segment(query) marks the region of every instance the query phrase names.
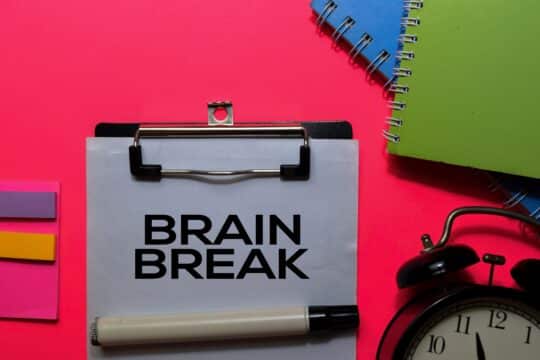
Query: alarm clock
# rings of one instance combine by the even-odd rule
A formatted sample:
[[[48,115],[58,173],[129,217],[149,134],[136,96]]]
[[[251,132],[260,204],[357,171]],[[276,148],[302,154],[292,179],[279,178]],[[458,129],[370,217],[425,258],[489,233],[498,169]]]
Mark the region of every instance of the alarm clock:
[[[512,268],[511,274],[521,289],[492,286],[495,267],[506,263],[503,255],[485,254],[481,260],[490,265],[489,285],[469,284],[461,282],[451,283],[446,275],[456,272],[479,262],[480,258],[471,247],[464,245],[448,245],[453,223],[458,216],[470,214],[486,214],[513,218],[540,228],[540,223],[531,217],[502,209],[483,207],[464,207],[452,211],[447,217],[442,235],[437,244],[433,244],[429,235],[422,235],[423,253],[402,264],[397,275],[398,288],[407,288],[426,283],[435,284],[431,289],[420,293],[398,311],[385,330],[377,352],[377,360],[426,360],[430,359],[519,360],[540,360],[540,259],[524,259]]]

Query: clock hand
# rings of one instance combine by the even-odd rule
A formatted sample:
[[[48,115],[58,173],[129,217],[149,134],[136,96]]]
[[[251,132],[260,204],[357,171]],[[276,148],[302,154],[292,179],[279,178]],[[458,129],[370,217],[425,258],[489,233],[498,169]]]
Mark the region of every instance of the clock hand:
[[[476,341],[477,359],[480,360],[486,360],[484,349],[481,341],[480,336],[478,332],[476,332]]]

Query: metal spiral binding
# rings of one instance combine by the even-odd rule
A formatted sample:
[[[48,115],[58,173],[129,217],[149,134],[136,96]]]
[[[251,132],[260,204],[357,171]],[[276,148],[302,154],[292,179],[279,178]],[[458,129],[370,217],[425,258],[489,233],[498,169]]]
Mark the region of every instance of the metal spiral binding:
[[[336,46],[340,40],[345,33],[351,28],[355,25],[355,20],[348,16],[342,22],[334,31],[332,35],[333,41],[334,39]]]
[[[512,195],[505,201],[503,203],[503,208],[511,208],[521,203],[529,196],[528,192],[524,190],[520,190]],[[490,183],[487,188],[490,192],[494,192],[503,189],[504,185],[499,177],[493,177]],[[540,220],[540,207],[539,207],[527,214],[536,220]]]
[[[409,91],[409,87],[404,85],[392,84],[391,84],[389,88],[389,91],[396,93],[403,94],[407,93]]]
[[[405,17],[404,17],[401,22],[401,25],[406,27],[409,26],[416,26],[420,25],[420,20],[419,18]]]
[[[538,208],[529,214],[532,217],[536,219],[540,219],[540,207],[538,207]]]
[[[523,202],[527,197],[529,195],[528,192],[522,190],[516,193],[509,198],[503,203],[503,207],[507,209],[514,207],[519,204]],[[529,213],[528,215],[533,218],[539,221],[540,217],[540,207],[539,207]]]
[[[355,44],[353,46],[349,52],[351,62],[354,62],[356,58],[373,40],[373,39],[369,34],[365,33],[364,33],[358,42]]]
[[[406,34],[402,34],[400,37],[400,42],[403,43],[415,43],[418,41],[418,37],[416,35]]]
[[[405,0],[404,3],[404,8],[407,10],[417,10],[422,8],[423,6],[423,0]]]
[[[394,77],[408,77],[412,76],[412,72],[410,69],[406,68],[394,68],[394,69],[393,73]]]
[[[403,122],[402,120],[394,117],[390,117],[386,119],[386,123],[391,126],[400,127],[402,126]]]
[[[390,92],[396,94],[405,94],[410,91],[409,86],[395,83],[398,78],[412,77],[412,71],[406,67],[395,67],[393,73],[393,77],[385,84],[385,88]],[[423,0],[404,0],[404,10],[406,14],[401,21],[402,27],[407,28],[420,26],[421,20],[417,17],[410,16],[411,11],[423,8]],[[414,51],[401,49],[397,52],[396,57],[401,63],[404,61],[412,61],[415,57]],[[418,42],[418,36],[404,32],[400,36],[399,41],[402,47],[406,44],[414,44]],[[404,124],[404,120],[396,117],[394,113],[394,117],[387,118],[386,122],[390,128],[402,127]],[[390,142],[397,143],[400,141],[400,136],[391,132],[390,130],[383,130],[382,136]],[[390,107],[393,111],[403,111],[407,107],[405,102],[394,100],[389,103]]]
[[[394,143],[398,143],[400,141],[400,137],[397,135],[392,133],[387,130],[383,130],[383,134],[382,134],[385,139]]]
[[[372,36],[365,32],[357,43],[351,45],[352,47],[349,52],[351,62],[354,63],[356,59],[362,52],[373,40]],[[366,69],[368,77],[371,77],[385,62],[391,58],[391,54],[385,50],[381,50],[377,55],[368,65]],[[352,28],[355,24],[355,20],[348,15],[335,29],[331,36],[336,43],[339,42],[346,32]],[[328,0],[321,11],[316,20],[317,27],[320,28],[327,20],[332,13],[336,10],[338,6],[336,2],[332,0]],[[420,22],[420,20],[416,18],[403,18],[402,26],[417,26]],[[419,6],[416,4],[418,0],[413,1],[405,0],[405,7],[410,6]]]
[[[414,59],[414,52],[410,51],[405,51],[401,50],[403,51],[398,51],[396,55],[396,58],[401,61]]]
[[[316,21],[318,27],[320,28],[322,25],[327,19],[331,14],[332,12],[336,10],[337,6],[337,5],[334,1],[330,0],[325,4],[325,5],[323,9],[319,15]]]
[[[396,101],[391,101],[390,104],[390,108],[393,110],[401,111],[405,109],[406,108],[406,104],[402,102]]]
[[[519,191],[513,195],[507,200],[503,203],[503,207],[507,209],[511,208],[515,206],[520,203],[527,197],[528,193],[523,191]]]
[[[489,192],[494,192],[498,190],[499,190],[502,185],[500,179],[496,178],[494,178],[490,183],[487,188]]]
[[[386,61],[390,58],[390,54],[386,50],[382,50],[376,57],[373,61],[370,62],[366,69],[368,76],[370,76]]]

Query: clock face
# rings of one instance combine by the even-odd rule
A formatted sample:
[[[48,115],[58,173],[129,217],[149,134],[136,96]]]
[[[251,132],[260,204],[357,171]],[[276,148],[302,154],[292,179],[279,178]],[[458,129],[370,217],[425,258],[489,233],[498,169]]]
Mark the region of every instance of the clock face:
[[[540,313],[537,308],[515,299],[496,297],[477,297],[458,301],[446,306],[430,315],[415,332],[407,346],[403,358],[410,360],[443,360],[447,359],[502,360],[540,360]]]

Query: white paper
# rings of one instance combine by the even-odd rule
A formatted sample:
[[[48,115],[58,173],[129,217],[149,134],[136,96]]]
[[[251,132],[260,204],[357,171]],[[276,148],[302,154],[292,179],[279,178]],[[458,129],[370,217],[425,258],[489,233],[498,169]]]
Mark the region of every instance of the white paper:
[[[283,181],[278,178],[256,178],[230,183],[218,183],[187,179],[164,178],[159,182],[134,181],[129,171],[128,150],[132,138],[90,138],[87,142],[87,196],[88,212],[87,261],[88,297],[87,312],[88,328],[95,317],[104,316],[238,310],[305,305],[339,305],[356,304],[356,268],[358,149],[356,141],[311,139],[311,175],[309,181]],[[104,350],[88,344],[89,359],[208,360],[308,360],[355,360],[355,333],[349,332],[331,337],[249,341],[202,344],[140,347]],[[161,164],[165,168],[221,169],[278,168],[280,164],[298,163],[299,141],[292,139],[144,140],[142,141],[144,162]],[[216,268],[220,272],[238,271],[248,253],[255,248],[260,249],[277,275],[278,249],[283,248],[292,253],[300,248],[308,249],[295,263],[310,279],[301,279],[289,271],[286,279],[269,279],[263,274],[249,274],[243,279],[194,279],[181,271],[179,279],[170,279],[168,268],[166,277],[159,279],[134,279],[135,249],[158,248],[166,253],[168,266],[170,249],[191,248],[203,253],[210,248],[234,249],[235,266]],[[213,240],[226,217],[231,214],[237,214],[250,237],[255,237],[255,214],[263,214],[265,223],[263,245],[247,245],[240,239],[227,239],[220,245],[208,246],[193,238],[188,245],[181,245],[178,237],[172,245],[145,245],[145,214],[168,214],[176,220],[175,232],[179,235],[180,214],[202,214],[212,219],[212,229],[207,236]],[[280,232],[277,245],[269,245],[267,217],[274,213],[291,228],[294,213],[301,216],[301,244],[297,245]],[[217,256],[218,260],[232,260],[232,256]]]

